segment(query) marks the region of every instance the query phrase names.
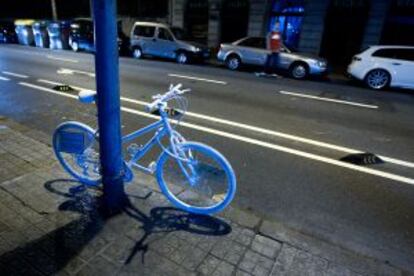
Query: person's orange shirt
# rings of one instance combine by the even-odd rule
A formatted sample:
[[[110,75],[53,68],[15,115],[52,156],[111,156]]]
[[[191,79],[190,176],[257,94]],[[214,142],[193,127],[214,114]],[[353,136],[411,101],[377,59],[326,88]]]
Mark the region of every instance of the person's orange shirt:
[[[279,52],[281,47],[281,36],[279,32],[276,32],[274,31],[269,34],[269,50],[271,50],[271,52]]]

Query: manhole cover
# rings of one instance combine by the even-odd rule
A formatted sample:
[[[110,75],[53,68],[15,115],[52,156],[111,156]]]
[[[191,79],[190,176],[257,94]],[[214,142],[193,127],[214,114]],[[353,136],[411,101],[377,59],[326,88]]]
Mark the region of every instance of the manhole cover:
[[[381,164],[385,162],[380,158],[374,154],[370,153],[360,153],[358,154],[351,154],[344,157],[340,159],[342,161],[358,165],[368,165]]]
[[[54,90],[62,92],[70,92],[76,90],[71,87],[72,86],[66,85],[58,85],[52,88],[54,89]]]
[[[168,108],[168,110],[166,111],[169,117],[173,119],[177,119],[184,115],[183,114],[183,113],[176,109],[172,108]],[[155,110],[150,113],[157,116],[160,116],[160,113],[158,109]]]

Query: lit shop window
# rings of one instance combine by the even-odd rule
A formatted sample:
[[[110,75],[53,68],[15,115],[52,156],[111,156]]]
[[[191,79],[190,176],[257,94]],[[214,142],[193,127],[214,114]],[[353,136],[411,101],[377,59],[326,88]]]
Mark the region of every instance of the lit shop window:
[[[304,14],[304,0],[277,0],[273,2],[272,7],[268,30],[271,30],[276,23],[276,22],[280,22],[280,31],[282,35],[283,40],[286,46],[293,49],[297,48],[299,41],[300,32]]]

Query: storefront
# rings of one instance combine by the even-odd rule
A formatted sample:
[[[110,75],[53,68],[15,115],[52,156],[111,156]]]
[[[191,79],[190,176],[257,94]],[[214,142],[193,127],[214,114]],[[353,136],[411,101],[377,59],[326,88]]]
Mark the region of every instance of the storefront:
[[[352,56],[369,45],[386,44],[393,44],[414,45],[414,0],[253,0],[172,0],[172,22],[177,25],[185,27],[192,37],[212,47],[217,47],[220,43],[234,41],[245,36],[264,36],[272,29],[276,22],[280,22],[280,29],[284,43],[291,49],[312,53],[326,57],[331,63],[340,67],[348,63]]]
[[[301,28],[305,11],[304,4],[304,0],[274,0],[271,6],[270,16],[267,31],[272,30],[277,21],[280,23],[280,31],[284,42],[288,47],[293,49],[297,49],[299,43]]]

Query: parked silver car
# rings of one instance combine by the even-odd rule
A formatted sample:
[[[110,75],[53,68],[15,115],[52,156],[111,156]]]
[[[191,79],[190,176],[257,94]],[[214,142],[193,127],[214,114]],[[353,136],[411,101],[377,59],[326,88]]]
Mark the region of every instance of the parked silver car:
[[[219,61],[224,62],[229,69],[233,70],[237,70],[243,65],[249,65],[264,66],[267,56],[271,52],[266,49],[266,39],[263,37],[246,37],[229,44],[221,44],[217,57]],[[284,45],[281,50],[278,68],[276,69],[286,70],[290,76],[296,79],[303,79],[310,75],[321,75],[327,73],[327,64],[326,60],[317,56],[305,53],[293,52]]]
[[[179,63],[184,64],[191,61],[208,59],[210,56],[210,50],[205,46],[195,42],[187,41],[183,31],[180,29],[175,27],[171,27],[165,24],[148,22],[136,22],[133,26],[130,37],[132,41],[130,41],[133,57],[140,58],[145,55],[170,59],[174,59]]]

